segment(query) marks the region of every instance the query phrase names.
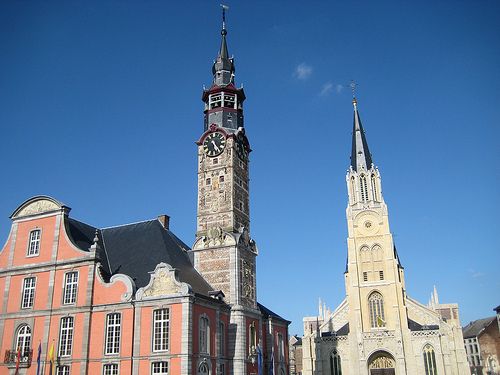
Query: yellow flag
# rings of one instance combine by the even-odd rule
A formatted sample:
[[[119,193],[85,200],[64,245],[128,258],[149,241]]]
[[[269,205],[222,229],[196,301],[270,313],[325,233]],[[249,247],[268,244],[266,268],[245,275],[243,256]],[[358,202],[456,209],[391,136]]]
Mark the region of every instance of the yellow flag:
[[[382,327],[385,326],[385,321],[379,316],[377,316],[377,325],[378,327]]]
[[[50,365],[49,374],[49,375],[53,375],[55,371],[54,360],[54,342],[52,342],[51,346],[48,353],[48,357]]]

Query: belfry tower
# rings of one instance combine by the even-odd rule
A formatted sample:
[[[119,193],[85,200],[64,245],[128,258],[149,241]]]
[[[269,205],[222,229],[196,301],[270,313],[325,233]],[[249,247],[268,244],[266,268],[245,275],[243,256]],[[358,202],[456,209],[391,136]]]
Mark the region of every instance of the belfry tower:
[[[249,371],[250,360],[255,361],[255,350],[260,336],[259,323],[261,314],[256,301],[256,264],[257,246],[250,236],[249,199],[249,154],[251,150],[245,131],[243,120],[243,105],[245,98],[243,88],[237,88],[234,81],[235,73],[234,59],[229,56],[227,44],[227,31],[225,23],[225,9],[223,6],[223,19],[220,48],[212,69],[213,79],[211,87],[203,91],[202,98],[204,105],[204,129],[198,141],[198,191],[196,240],[191,251],[193,262],[196,269],[211,285],[215,290],[220,290],[224,295],[224,299],[231,307],[231,325],[229,329],[229,354],[233,359],[233,368],[230,373],[245,374]]]

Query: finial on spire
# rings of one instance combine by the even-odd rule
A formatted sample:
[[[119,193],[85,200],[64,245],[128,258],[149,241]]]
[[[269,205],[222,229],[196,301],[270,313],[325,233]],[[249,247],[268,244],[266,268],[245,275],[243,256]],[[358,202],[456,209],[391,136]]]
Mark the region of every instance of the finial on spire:
[[[227,33],[226,26],[225,11],[229,9],[230,8],[226,5],[222,4],[219,5],[222,7],[222,29],[221,33],[222,35],[226,35]]]
[[[355,109],[357,109],[357,102],[355,94],[355,92],[357,85],[352,79],[350,85],[351,88],[353,99],[352,101]]]

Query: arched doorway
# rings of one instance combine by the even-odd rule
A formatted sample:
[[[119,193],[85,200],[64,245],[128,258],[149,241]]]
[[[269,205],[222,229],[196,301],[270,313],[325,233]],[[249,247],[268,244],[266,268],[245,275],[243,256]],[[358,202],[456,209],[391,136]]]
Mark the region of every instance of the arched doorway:
[[[368,363],[369,375],[396,375],[395,368],[395,361],[393,357],[388,353],[384,351],[376,352],[370,356]]]

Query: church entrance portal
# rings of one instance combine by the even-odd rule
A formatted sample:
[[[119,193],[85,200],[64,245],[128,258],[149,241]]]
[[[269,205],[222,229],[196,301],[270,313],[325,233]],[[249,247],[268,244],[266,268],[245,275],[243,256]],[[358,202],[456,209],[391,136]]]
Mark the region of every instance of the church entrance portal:
[[[370,358],[369,363],[369,367],[368,365],[370,375],[396,375],[395,368],[395,362],[392,356],[386,352],[375,352]]]

